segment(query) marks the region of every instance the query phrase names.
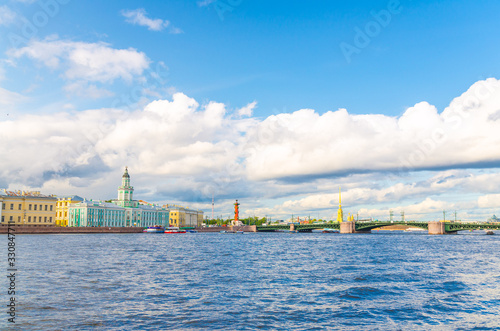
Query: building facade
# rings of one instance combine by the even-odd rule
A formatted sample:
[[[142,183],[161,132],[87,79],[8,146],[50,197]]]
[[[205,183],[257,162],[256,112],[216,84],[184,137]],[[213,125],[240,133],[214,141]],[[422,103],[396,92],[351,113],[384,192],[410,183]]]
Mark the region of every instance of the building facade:
[[[57,198],[54,196],[43,195],[38,192],[16,191],[8,191],[4,190],[0,193],[1,205],[1,224],[6,225],[9,223],[15,225],[44,225],[46,226],[55,224]]]
[[[68,197],[62,197],[58,198],[56,209],[56,216],[55,225],[58,226],[68,227],[69,217],[69,209],[70,205],[78,203],[83,201],[84,199],[78,196],[70,196]]]
[[[125,167],[124,173],[122,176],[122,184],[118,189],[118,199],[110,201],[114,204],[125,209],[125,217],[124,226],[139,226],[144,227],[157,225],[169,227],[169,211],[165,208],[153,204],[149,204],[145,202],[141,202],[137,200],[133,200],[133,195],[134,189],[130,184],[130,176],[128,172],[128,167]]]
[[[73,227],[124,227],[125,215],[125,208],[119,207],[113,204],[100,201],[83,200],[83,201],[71,204],[68,209],[68,226]]]
[[[191,209],[185,207],[173,205],[166,205],[165,208],[170,210],[170,220],[169,224],[173,227],[201,227],[203,222],[203,211]]]
[[[161,206],[133,200],[133,193],[134,189],[130,184],[130,176],[126,167],[125,171],[122,177],[122,184],[118,189],[118,198],[109,202],[86,200],[79,202],[70,204],[68,208],[68,226],[87,227],[98,227],[102,226],[113,227],[145,227],[157,225],[169,227],[169,210]]]

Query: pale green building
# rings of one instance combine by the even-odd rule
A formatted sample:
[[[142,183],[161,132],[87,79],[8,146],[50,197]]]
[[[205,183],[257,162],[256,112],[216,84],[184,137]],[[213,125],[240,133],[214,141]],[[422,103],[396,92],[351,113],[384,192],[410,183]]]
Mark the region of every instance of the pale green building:
[[[170,210],[164,207],[152,204],[143,203],[133,199],[133,193],[134,189],[130,184],[130,177],[127,166],[122,177],[122,184],[118,189],[118,199],[110,201],[111,203],[99,201],[85,200],[79,203],[71,204],[69,208],[69,215],[68,226],[85,227],[98,227],[102,226],[113,227],[145,227],[157,225],[169,227],[169,220]]]

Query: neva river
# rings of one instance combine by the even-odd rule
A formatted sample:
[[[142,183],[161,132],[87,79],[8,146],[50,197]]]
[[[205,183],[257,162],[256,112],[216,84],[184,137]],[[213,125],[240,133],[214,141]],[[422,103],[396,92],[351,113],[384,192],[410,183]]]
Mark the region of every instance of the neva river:
[[[12,330],[199,330],[214,329],[237,330],[323,330],[500,330],[500,235],[488,236],[478,232],[444,236],[396,232],[342,235],[334,234],[187,234],[181,235],[151,234],[31,235],[16,235],[17,275],[17,322]],[[2,276],[2,306],[6,312],[8,281]],[[6,274],[6,236],[2,236],[2,268]],[[0,329],[9,329],[5,311],[0,321]]]

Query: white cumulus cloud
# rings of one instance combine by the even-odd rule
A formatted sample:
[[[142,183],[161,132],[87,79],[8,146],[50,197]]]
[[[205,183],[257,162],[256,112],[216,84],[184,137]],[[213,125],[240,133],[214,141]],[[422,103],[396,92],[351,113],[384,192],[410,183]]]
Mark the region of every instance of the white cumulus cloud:
[[[142,75],[144,70],[148,68],[150,62],[145,54],[132,48],[124,49],[114,49],[108,44],[102,42],[96,43],[75,42],[52,37],[44,40],[31,40],[27,46],[17,49],[11,49],[6,53],[12,58],[20,58],[25,56],[39,62],[52,69],[60,69],[64,70],[64,76],[70,80],[84,80],[96,82],[110,83],[117,79],[122,79],[129,82],[135,77]]]
[[[399,118],[380,115],[351,115],[344,109],[330,111],[321,115],[310,109],[299,110],[290,114],[282,114],[270,116],[248,132],[248,156],[245,160],[249,178],[260,180],[264,179],[312,176],[338,175],[370,171],[400,171],[475,166],[488,163],[500,165],[500,149],[492,147],[500,145],[500,120],[491,120],[491,115],[496,113],[500,107],[500,82],[495,79],[489,79],[475,84],[461,96],[457,98],[441,113],[433,106],[423,101],[410,108]]]
[[[230,199],[237,197],[252,199],[254,210],[285,215],[291,211],[327,210],[330,215],[336,210],[338,185],[345,187],[346,208],[353,212],[359,210],[368,215],[385,215],[391,207],[404,209],[411,216],[453,208],[494,207],[498,202],[497,198],[500,175],[494,171],[500,164],[500,119],[496,118],[500,105],[500,82],[494,78],[476,83],[441,112],[426,102],[416,104],[399,117],[380,115],[354,115],[343,109],[319,114],[311,109],[274,115],[264,119],[252,117],[255,101],[236,111],[226,109],[226,105],[213,101],[200,105],[196,100],[181,93],[175,93],[171,100],[155,100],[141,109],[131,112],[115,109],[76,111],[61,109],[58,113],[43,115],[22,115],[10,120],[0,118],[0,157],[2,164],[0,171],[0,185],[57,188],[70,186],[76,193],[92,197],[92,192],[81,192],[102,182],[114,194],[115,186],[109,187],[108,177],[118,175],[126,164],[133,170],[137,187],[142,187],[142,193],[157,199],[175,196],[180,201],[192,201],[197,193],[200,199],[211,199],[212,194]],[[46,57],[35,52],[33,57],[59,68],[68,63],[70,57],[48,47]],[[95,94],[105,93],[85,80],[76,79],[66,87],[94,89]],[[0,88],[0,102],[14,102],[19,95]],[[461,204],[453,202],[452,192],[468,192],[470,199]],[[489,171],[473,173],[471,167]],[[47,41],[47,46],[59,48]],[[75,45],[61,47],[73,49]],[[260,204],[260,198],[268,200]]]
[[[182,32],[182,30],[178,28],[172,27],[170,21],[161,19],[158,18],[154,19],[147,17],[147,14],[144,8],[140,8],[135,10],[122,10],[121,13],[126,19],[126,22],[136,25],[148,27],[148,30],[156,31],[160,31],[168,27],[170,28],[170,33],[177,34]]]
[[[478,206],[481,208],[500,208],[500,194],[490,194],[488,195],[480,196],[478,199]]]
[[[257,104],[257,102],[255,101],[249,104],[244,107],[240,108],[237,112],[238,116],[243,117],[248,117],[252,116],[254,110]]]

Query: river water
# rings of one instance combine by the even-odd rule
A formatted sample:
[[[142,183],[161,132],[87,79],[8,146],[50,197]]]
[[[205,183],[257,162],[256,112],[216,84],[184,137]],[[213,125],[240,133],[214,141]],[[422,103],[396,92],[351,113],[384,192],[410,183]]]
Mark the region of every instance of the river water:
[[[16,239],[17,269],[16,287],[17,313],[15,328],[8,327],[6,312],[0,320],[0,328],[16,330],[169,330],[174,329],[279,330],[500,330],[500,235],[486,236],[483,232],[444,236],[430,236],[424,233],[381,232],[371,234],[298,234],[276,233],[234,234],[102,234],[80,235],[18,235]],[[2,277],[2,306],[8,303],[6,293],[8,282]],[[2,249],[2,269],[6,270],[6,249]],[[6,247],[6,236],[2,236],[2,247]]]

